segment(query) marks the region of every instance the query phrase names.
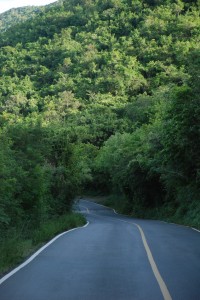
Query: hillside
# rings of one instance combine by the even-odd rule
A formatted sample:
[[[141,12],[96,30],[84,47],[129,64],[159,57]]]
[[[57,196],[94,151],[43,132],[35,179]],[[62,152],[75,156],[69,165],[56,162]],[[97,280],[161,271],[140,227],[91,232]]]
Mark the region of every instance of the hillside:
[[[28,7],[14,8],[9,10],[1,14],[0,15],[0,32],[4,32],[5,31],[9,28],[16,25],[17,24],[25,21],[30,18],[34,17],[43,10],[41,7],[30,6],[26,6]]]
[[[200,188],[200,100],[199,81],[200,53],[199,42],[200,32],[199,1],[194,1],[100,0],[66,0],[53,4],[31,18],[7,29],[7,31],[0,34],[0,93],[1,109],[0,122],[1,126],[0,135],[3,142],[0,146],[0,226],[3,230],[20,225],[28,220],[30,225],[37,224],[43,220],[70,210],[73,198],[85,188],[91,188],[106,193],[116,193],[122,199],[124,208],[127,212],[142,216],[149,210],[155,218],[155,212],[160,212],[157,217],[174,217],[180,221],[199,226],[200,218],[199,196]]]
[[[39,14],[39,13],[43,12],[48,9],[52,7],[52,6],[55,7],[58,3],[62,1],[57,1],[55,0],[55,4],[54,2],[50,4],[43,6],[26,6],[17,8],[13,8],[5,12],[0,14],[0,32],[5,32],[8,28],[13,27],[18,24],[24,22],[29,19],[33,18]]]

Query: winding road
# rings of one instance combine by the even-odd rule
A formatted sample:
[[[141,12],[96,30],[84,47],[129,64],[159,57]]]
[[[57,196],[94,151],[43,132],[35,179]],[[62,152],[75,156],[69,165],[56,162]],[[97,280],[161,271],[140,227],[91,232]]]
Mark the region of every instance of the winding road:
[[[87,226],[64,233],[51,242],[38,252],[23,265],[5,277],[0,279],[0,300],[157,300],[161,299],[170,300],[200,300],[200,233],[190,228],[158,221],[135,219],[117,214],[113,210],[85,199],[78,202],[76,209],[85,214],[88,221]]]

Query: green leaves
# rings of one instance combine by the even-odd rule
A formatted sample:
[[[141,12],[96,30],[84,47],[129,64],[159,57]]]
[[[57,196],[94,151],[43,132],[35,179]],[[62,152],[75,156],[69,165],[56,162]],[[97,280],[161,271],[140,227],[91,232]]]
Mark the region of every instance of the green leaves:
[[[85,186],[92,185],[105,191],[116,190],[126,196],[129,209],[160,206],[170,198],[176,201],[191,191],[191,199],[195,198],[199,189],[199,112],[199,8],[195,1],[141,1],[107,0],[103,1],[79,0],[60,1],[44,9],[35,17],[8,29],[0,35],[0,120],[2,144],[0,144],[1,184],[0,220],[4,227],[18,222],[28,216],[36,222],[55,213],[59,214],[70,209],[73,197]]]

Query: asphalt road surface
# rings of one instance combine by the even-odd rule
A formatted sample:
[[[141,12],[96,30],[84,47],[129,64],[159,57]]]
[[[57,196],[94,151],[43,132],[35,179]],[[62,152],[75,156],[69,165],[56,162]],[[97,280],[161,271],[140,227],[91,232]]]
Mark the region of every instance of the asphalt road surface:
[[[89,223],[87,226],[64,234],[58,238],[42,251],[29,263],[13,274],[9,274],[6,278],[0,279],[0,300],[156,300],[160,299],[189,300],[200,300],[200,232],[189,228],[157,221],[135,219],[117,214],[112,210],[89,201],[81,200],[77,206],[78,210],[85,214]]]

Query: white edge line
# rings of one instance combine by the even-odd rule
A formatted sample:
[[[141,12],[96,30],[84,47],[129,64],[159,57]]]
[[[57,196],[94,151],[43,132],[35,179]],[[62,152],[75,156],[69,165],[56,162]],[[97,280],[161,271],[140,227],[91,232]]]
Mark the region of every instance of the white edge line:
[[[193,230],[196,231],[200,233],[200,230],[197,229],[192,227]]]
[[[2,278],[0,280],[0,285],[10,277],[13,275],[28,264],[32,261],[45,249],[59,238],[65,234],[78,229],[87,227],[89,224],[89,222],[88,222],[83,226],[71,229],[60,234],[55,237],[51,240],[45,245],[42,247],[36,252],[28,259],[23,263],[7,274]]]
[[[156,220],[161,222],[164,223],[174,225],[184,227],[189,228],[200,233],[200,230],[197,229],[186,225],[178,224],[170,222],[160,220]],[[111,208],[95,202],[92,203],[96,203],[94,204],[104,207],[108,209],[109,209],[113,210],[115,214],[125,216],[131,217],[132,216],[117,213],[115,209]],[[89,201],[84,199],[79,199],[87,202],[91,202],[93,201]]]
[[[165,223],[178,226],[181,227],[187,228],[191,229],[200,233],[200,230],[196,229],[196,228],[185,225],[168,222],[165,222]]]
[[[132,223],[124,220],[118,219],[120,221],[134,225],[138,228],[140,233],[143,244],[145,250],[154,275],[156,279],[162,293],[164,300],[172,300],[171,296],[167,287],[160,273],[154,260],[153,256],[149,247],[144,233],[142,228],[136,223]],[[160,221],[160,222],[168,224],[178,225],[180,224],[170,223],[169,223],[165,221]],[[188,227],[199,232],[200,232],[200,231],[194,228],[188,226],[180,225],[181,226]],[[116,210],[111,208],[114,212],[116,214],[121,215],[114,211]],[[106,207],[103,205],[99,204],[95,202],[95,204]],[[82,199],[84,201],[89,202],[91,201],[89,201]]]

